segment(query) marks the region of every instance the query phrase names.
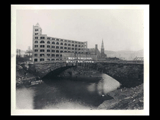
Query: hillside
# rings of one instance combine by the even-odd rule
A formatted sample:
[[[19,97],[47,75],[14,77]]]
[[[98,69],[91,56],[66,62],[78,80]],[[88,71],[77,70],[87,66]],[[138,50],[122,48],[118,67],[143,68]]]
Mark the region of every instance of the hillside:
[[[136,51],[124,51],[126,50],[122,51],[111,51],[105,50],[105,52],[107,55],[107,57],[112,57],[125,58],[127,60],[132,60],[136,57],[143,57],[143,48],[142,50]]]

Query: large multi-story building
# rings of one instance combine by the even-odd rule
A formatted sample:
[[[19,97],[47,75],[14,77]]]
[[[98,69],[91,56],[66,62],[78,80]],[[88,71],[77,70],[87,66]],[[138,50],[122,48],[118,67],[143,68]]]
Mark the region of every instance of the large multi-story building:
[[[32,46],[33,52],[32,58],[33,62],[50,61],[61,61],[62,59],[62,55],[65,53],[84,54],[87,54],[87,42],[78,41],[65,39],[61,38],[54,37],[50,37],[45,34],[42,34],[42,30],[39,24],[38,23],[34,26],[33,27],[33,42]]]

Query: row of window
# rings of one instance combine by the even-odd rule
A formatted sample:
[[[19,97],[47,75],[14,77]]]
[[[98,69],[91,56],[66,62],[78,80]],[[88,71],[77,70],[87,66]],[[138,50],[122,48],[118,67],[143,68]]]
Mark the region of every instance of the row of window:
[[[76,43],[83,44],[83,42],[72,41],[68,40],[58,39],[47,37],[47,40],[54,40],[64,42],[62,41],[67,42]],[[45,37],[40,37],[40,39],[45,39]],[[35,35],[38,35],[38,33],[35,33]],[[38,39],[38,37],[35,37],[35,39]]]
[[[71,52],[74,53],[81,53],[81,54],[85,53],[85,54],[89,52],[81,52],[73,51],[69,51],[57,50],[47,50],[47,52],[53,52],[60,53],[58,52],[63,53],[68,53],[66,52],[71,53]],[[36,48],[34,52],[38,52],[38,50]],[[40,50],[40,52],[45,52],[45,50]]]
[[[54,60],[59,61],[60,60],[61,61],[63,59],[47,59],[47,61],[56,61]],[[44,58],[40,58],[39,60],[42,61],[46,60]],[[34,62],[38,62],[38,60],[36,57],[34,60]]]
[[[65,49],[72,50],[70,49],[75,50],[83,50],[83,48],[73,48],[67,47],[69,48],[65,47],[53,46],[52,47],[52,48],[61,49]],[[44,45],[40,45],[40,48],[44,48],[46,46]],[[50,48],[52,46],[47,45],[47,48]],[[36,48],[39,46],[37,45],[33,46]]]
[[[62,44],[64,43],[55,42],[57,43],[53,42],[51,43],[53,44],[60,45],[66,45],[67,47],[67,43]],[[83,45],[75,45],[73,43],[72,46],[78,47],[76,46],[80,47],[83,47]],[[45,43],[45,41],[40,41],[40,43]],[[51,42],[49,41],[47,41],[47,44],[50,44]],[[35,43],[38,43],[38,41],[35,41]],[[68,44],[68,46],[71,46],[71,44]]]
[[[62,54],[46,54],[47,57],[53,56],[51,57],[62,57]],[[39,54],[40,57],[44,57],[46,55],[44,54]],[[38,54],[34,54],[35,57],[38,57]]]

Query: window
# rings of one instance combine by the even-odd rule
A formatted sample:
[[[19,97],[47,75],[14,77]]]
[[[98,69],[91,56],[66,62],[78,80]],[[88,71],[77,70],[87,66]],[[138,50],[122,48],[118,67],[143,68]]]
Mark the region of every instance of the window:
[[[56,57],[59,57],[59,54],[56,54]]]
[[[63,49],[63,47],[60,47],[60,49]]]
[[[44,54],[40,54],[40,57],[46,56]]]
[[[74,46],[74,44],[71,45]]]
[[[50,45],[47,45],[47,48],[50,48]]]
[[[37,55],[39,54],[34,54],[35,57],[39,56]]]
[[[54,61],[56,59],[51,59],[51,61]]]
[[[51,54],[47,54],[48,58],[50,55]]]
[[[50,59],[47,59],[47,61],[50,61]]]
[[[77,45],[74,46],[77,47]]]
[[[38,49],[35,49],[35,52],[38,52]]]
[[[68,51],[63,51],[66,53]]]
[[[67,52],[70,53],[70,51]]]
[[[67,43],[63,44],[66,45],[67,45]]]
[[[46,43],[44,41],[40,41],[40,43]]]
[[[56,59],[57,62],[59,59]]]
[[[38,37],[35,37],[35,39],[38,39]]]
[[[38,47],[38,45],[35,45],[35,47]]]
[[[77,50],[77,48],[74,49]]]
[[[35,33],[35,35],[38,35],[38,33]]]
[[[37,62],[39,60],[35,59],[34,58],[34,62]]]
[[[62,41],[63,41],[63,39],[59,40]]]
[[[42,49],[41,48],[40,52],[44,52],[46,50]]]
[[[52,42],[52,44],[55,44],[55,42]]]
[[[71,49],[74,50],[74,48]]]
[[[56,42],[57,45],[59,45],[59,42]]]
[[[35,43],[38,43],[38,41],[35,41]]]
[[[38,31],[38,29],[35,29],[35,31]]]
[[[50,50],[47,50],[47,52],[50,52]]]
[[[67,42],[72,42],[70,40]]]
[[[64,41],[67,42],[67,40]]]
[[[52,50],[52,52],[55,52],[55,50]]]
[[[52,48],[55,48],[55,46],[52,46]]]
[[[60,54],[60,57],[62,57],[62,54]]]
[[[44,61],[44,58],[41,58],[40,61]]]
[[[46,46],[44,45],[40,45],[41,48],[44,48]]]
[[[47,44],[50,44],[50,41],[47,41]]]
[[[56,49],[59,49],[59,46],[56,46]]]
[[[68,48],[69,51],[71,48]]]
[[[54,55],[56,54],[52,54],[52,57],[56,56]]]
[[[55,40],[55,38],[52,38],[52,40]]]
[[[45,37],[40,37],[40,39],[45,39]]]
[[[59,53],[59,50],[56,50],[56,53]]]
[[[80,49],[81,48],[77,49],[80,50]]]
[[[50,37],[48,37],[46,38],[50,40]]]
[[[70,46],[70,44],[67,45]]]
[[[63,43],[60,43],[60,45],[63,45]]]
[[[74,41],[71,42],[74,43]]]
[[[60,53],[63,53],[63,51],[60,51]]]
[[[56,41],[59,41],[59,39],[56,39]]]
[[[67,47],[64,47],[64,49],[67,49]]]
[[[79,46],[80,48],[80,45]]]

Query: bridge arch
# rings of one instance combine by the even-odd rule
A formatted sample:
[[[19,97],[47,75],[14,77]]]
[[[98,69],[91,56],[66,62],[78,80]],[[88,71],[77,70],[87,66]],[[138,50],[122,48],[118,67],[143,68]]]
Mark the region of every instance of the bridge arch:
[[[65,67],[60,67],[56,69],[52,70],[44,76],[43,75],[42,79],[48,79],[57,77],[59,74],[66,70],[70,68],[74,67],[76,66],[63,66]]]

